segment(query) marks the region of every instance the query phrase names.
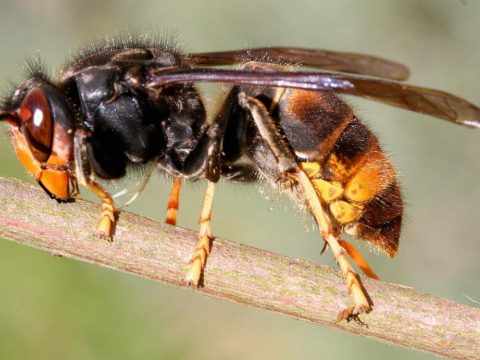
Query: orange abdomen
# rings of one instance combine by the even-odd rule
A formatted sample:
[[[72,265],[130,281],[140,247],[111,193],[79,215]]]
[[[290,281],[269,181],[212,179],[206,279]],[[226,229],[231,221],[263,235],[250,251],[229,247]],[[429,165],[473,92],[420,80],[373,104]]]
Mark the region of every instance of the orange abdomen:
[[[302,166],[308,174],[321,198],[327,204],[332,217],[343,230],[357,238],[369,241],[386,251],[390,256],[394,256],[398,250],[403,204],[395,171],[390,161],[380,148],[377,139],[366,126],[353,115],[352,109],[332,92],[315,92],[299,90],[286,90],[279,103],[280,124],[289,142],[299,158],[303,161]]]

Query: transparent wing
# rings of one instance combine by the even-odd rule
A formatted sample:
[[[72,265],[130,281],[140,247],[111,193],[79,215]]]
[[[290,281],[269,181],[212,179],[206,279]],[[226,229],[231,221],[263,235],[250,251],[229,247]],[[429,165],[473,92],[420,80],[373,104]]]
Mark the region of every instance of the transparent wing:
[[[409,85],[396,81],[344,73],[340,74],[325,72],[300,72],[227,70],[214,68],[164,69],[158,68],[147,74],[144,85],[148,89],[153,89],[176,83],[184,83],[207,82],[240,84],[330,91],[357,96],[428,115],[472,128],[480,128],[480,108],[462,98],[442,91]]]
[[[271,62],[293,64],[291,63],[300,64],[306,66],[342,72],[361,74],[397,80],[406,80],[410,74],[409,70],[405,65],[378,57],[369,55],[343,52],[339,52],[317,49],[309,49],[290,47],[268,47],[216,52],[195,53],[189,55],[189,61],[194,65],[206,66],[229,65],[254,60],[268,63]]]

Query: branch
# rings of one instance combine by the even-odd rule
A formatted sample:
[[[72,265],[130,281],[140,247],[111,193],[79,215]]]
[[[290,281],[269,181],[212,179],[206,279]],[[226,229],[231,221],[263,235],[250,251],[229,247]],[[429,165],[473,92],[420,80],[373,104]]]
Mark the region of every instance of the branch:
[[[293,259],[222,239],[216,238],[206,268],[203,286],[198,291],[210,296],[229,300],[383,341],[454,358],[480,359],[480,309],[473,308],[431,295],[420,293],[407,287],[364,278],[364,284],[374,302],[374,311],[362,318],[368,327],[346,322],[335,323],[337,314],[351,303],[341,273],[326,266],[315,265],[306,261]],[[9,179],[0,178],[0,236],[55,254],[134,274],[180,287],[187,287],[182,281],[186,263],[192,254],[196,241],[196,232],[160,223],[126,212],[120,213],[115,242],[109,243],[95,236],[94,231],[100,212],[99,205],[80,200],[73,204],[59,204],[48,200],[42,191]]]

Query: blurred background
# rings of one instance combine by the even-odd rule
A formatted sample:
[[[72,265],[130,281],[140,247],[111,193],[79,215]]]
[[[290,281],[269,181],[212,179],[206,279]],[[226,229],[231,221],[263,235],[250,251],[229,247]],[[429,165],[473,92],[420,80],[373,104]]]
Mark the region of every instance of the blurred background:
[[[36,1],[20,0],[0,0],[0,75],[2,87],[8,90],[8,82],[22,80],[25,58],[39,52],[53,74],[79,48],[104,34],[128,30],[139,32],[177,33],[184,51],[214,51],[256,46],[287,45],[374,54],[406,63],[412,70],[411,83],[445,90],[479,103],[480,2],[469,0],[404,1],[386,0],[289,1],[257,0],[232,1],[220,0],[135,1],[131,0]],[[227,302],[209,299],[195,293],[48,254],[3,240],[0,244],[0,359],[249,359],[334,358],[405,359],[428,359],[432,356],[358,337]],[[392,260],[362,244],[356,243],[383,280],[406,285],[476,307],[480,299],[480,231],[478,227],[480,190],[479,132],[420,115],[355,98],[348,98],[357,113],[376,133],[398,169],[406,203],[406,215],[399,255]],[[221,183],[215,201],[213,213],[213,232],[219,236],[290,256],[333,265],[330,253],[318,256],[323,243],[309,218],[295,209],[288,199],[255,185],[243,186]],[[130,207],[131,211],[160,220],[164,217],[169,184],[157,175],[141,197]],[[185,186],[181,200],[179,226],[196,229],[204,183]],[[2,126],[0,174],[32,182],[14,155],[6,128]],[[205,94],[209,107],[214,108],[215,88]]]

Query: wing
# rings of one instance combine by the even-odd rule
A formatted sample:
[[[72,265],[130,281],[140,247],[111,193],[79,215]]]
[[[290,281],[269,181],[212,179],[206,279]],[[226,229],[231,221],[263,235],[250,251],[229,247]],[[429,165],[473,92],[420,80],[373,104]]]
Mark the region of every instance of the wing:
[[[472,128],[480,128],[480,108],[464,99],[442,91],[409,85],[400,82],[351,74],[338,74],[326,72],[292,72],[274,71],[270,72],[258,71],[230,70],[211,68],[193,68],[189,69],[171,68],[167,69],[156,68],[147,73],[142,84],[149,90],[157,89],[170,84],[204,82],[243,84],[266,86],[330,91],[362,97],[394,106],[425,114]]]
[[[189,61],[194,65],[207,66],[226,65],[230,65],[254,60],[264,62],[270,62],[293,63],[311,67],[342,72],[353,73],[373,76],[397,80],[406,80],[410,74],[409,70],[405,65],[378,57],[361,54],[312,49],[285,47],[271,47],[269,48],[257,48],[217,52],[196,53],[189,55]]]

